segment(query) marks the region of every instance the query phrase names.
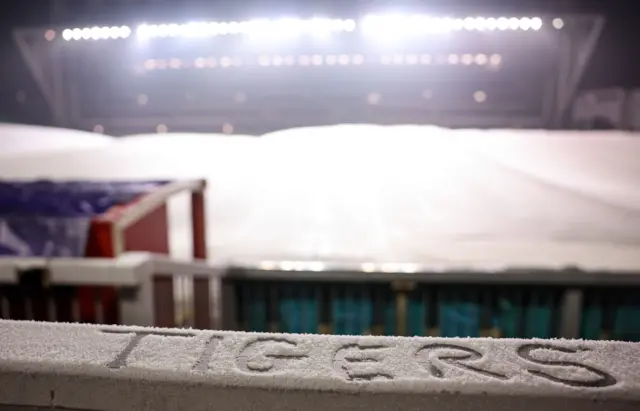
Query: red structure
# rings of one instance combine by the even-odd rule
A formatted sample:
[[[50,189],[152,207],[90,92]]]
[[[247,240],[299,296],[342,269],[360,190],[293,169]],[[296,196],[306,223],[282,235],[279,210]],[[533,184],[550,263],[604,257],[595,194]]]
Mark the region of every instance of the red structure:
[[[167,201],[172,195],[187,191],[191,193],[191,215],[193,239],[193,259],[206,260],[207,256],[204,193],[206,184],[203,180],[167,182],[127,203],[114,206],[92,219],[85,252],[85,258],[114,259],[127,252],[143,252],[165,255],[169,255],[169,227]],[[46,321],[118,324],[122,323],[119,300],[122,289],[112,286],[47,287],[46,273],[40,273],[35,280],[25,284],[26,275],[21,274],[20,285],[15,290],[5,289],[9,307],[9,316],[2,315],[12,319],[31,319],[39,321]],[[175,326],[173,273],[156,273],[153,277],[153,318],[156,326],[167,327]],[[210,278],[196,277],[194,281],[194,311],[193,326],[202,329],[211,328]]]

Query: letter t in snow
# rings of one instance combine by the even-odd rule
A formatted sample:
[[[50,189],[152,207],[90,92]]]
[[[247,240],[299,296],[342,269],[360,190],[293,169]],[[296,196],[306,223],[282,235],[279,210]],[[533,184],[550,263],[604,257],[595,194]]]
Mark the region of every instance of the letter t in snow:
[[[127,360],[130,355],[145,337],[150,335],[166,337],[189,338],[195,337],[195,333],[177,332],[157,332],[149,331],[101,330],[105,333],[118,334],[131,334],[132,336],[131,340],[115,358],[115,359],[107,364],[107,367],[114,369],[126,368],[127,364]]]

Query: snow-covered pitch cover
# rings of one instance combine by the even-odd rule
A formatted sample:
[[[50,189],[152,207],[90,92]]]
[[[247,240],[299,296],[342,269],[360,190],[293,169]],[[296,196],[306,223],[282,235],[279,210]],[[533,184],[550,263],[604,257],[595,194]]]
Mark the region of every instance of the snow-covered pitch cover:
[[[426,126],[340,125],[283,130],[256,138],[207,134],[175,134],[124,137],[102,147],[82,150],[63,150],[43,156],[14,156],[0,160],[0,179],[103,179],[146,180],[207,179],[208,254],[218,263],[243,265],[254,261],[310,261],[360,263],[412,263],[480,269],[491,267],[552,269],[574,267],[589,271],[637,271],[640,266],[640,140],[634,133],[525,130],[456,130]],[[169,203],[170,247],[173,256],[184,258],[191,256],[186,240],[190,236],[189,201],[184,196]]]
[[[638,410],[640,406],[640,344],[620,342],[590,342],[579,340],[456,339],[267,334],[42,323],[0,321],[0,408],[5,405],[104,411],[221,410],[234,411],[404,410],[532,410]]]

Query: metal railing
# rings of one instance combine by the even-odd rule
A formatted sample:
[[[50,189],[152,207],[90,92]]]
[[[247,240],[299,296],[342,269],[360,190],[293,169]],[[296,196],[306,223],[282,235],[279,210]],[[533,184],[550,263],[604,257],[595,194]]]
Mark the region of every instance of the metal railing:
[[[322,272],[304,271],[265,270],[255,267],[229,269],[222,279],[223,327],[230,330],[357,335],[365,334],[409,336],[538,338],[577,338],[640,341],[640,275],[626,272],[597,272],[572,269],[560,270],[510,270],[464,271],[380,272],[339,271],[329,268]]]
[[[601,273],[576,271],[508,270],[488,272],[418,272],[413,274],[327,270],[322,272],[263,270],[255,268],[224,268],[201,262],[171,260],[166,256],[147,253],[125,253],[114,259],[0,259],[0,317],[8,319],[71,322],[81,321],[78,311],[77,292],[87,286],[94,292],[97,316],[92,323],[174,327],[189,327],[264,332],[454,337],[569,338],[640,341],[640,276],[627,273]],[[116,289],[117,318],[107,318],[101,314],[101,288]],[[206,281],[207,288],[198,287],[196,280]]]
[[[166,256],[148,253],[130,252],[115,258],[60,258],[48,260],[35,258],[10,258],[0,259],[0,318],[28,320],[74,322],[79,320],[76,292],[83,287],[89,287],[95,291],[96,312],[102,313],[100,291],[102,287],[116,288],[119,318],[109,321],[98,314],[97,323],[114,323],[132,325],[174,327],[180,325],[176,321],[176,303],[184,305],[186,301],[176,301],[173,284],[175,275],[195,280],[217,281],[221,271],[203,262],[173,260]],[[215,327],[217,322],[209,290],[192,293],[189,303],[194,316],[203,318]]]

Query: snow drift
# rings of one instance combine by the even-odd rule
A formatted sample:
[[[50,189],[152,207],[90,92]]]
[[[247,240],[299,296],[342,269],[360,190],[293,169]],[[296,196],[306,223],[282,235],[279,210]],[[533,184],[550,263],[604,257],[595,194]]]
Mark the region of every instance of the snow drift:
[[[112,142],[113,138],[99,134],[73,130],[48,127],[14,124],[0,123],[0,157],[24,154],[45,153],[69,150],[102,147]]]

